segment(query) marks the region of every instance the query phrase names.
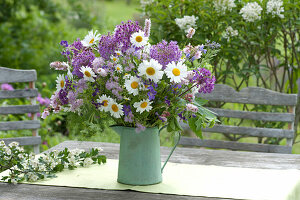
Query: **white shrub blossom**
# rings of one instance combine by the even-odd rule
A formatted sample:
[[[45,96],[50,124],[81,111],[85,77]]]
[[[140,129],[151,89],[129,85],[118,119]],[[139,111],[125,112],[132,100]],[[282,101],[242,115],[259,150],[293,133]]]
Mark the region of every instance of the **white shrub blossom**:
[[[269,14],[271,14],[274,18],[277,14],[278,17],[283,18],[284,18],[284,15],[280,13],[283,12],[284,12],[283,1],[281,0],[269,0],[267,3],[267,11],[265,11]]]
[[[261,19],[261,13],[262,9],[260,5],[256,2],[252,2],[254,3],[248,3],[240,10],[240,14],[241,14],[245,21],[249,22],[253,22]]]
[[[223,34],[223,37],[229,41],[229,39],[238,35],[238,30],[234,30],[231,26],[228,26]]]
[[[196,26],[196,22],[198,19],[198,17],[196,17],[193,15],[191,16],[185,16],[182,18],[177,18],[176,17],[175,22],[179,27],[180,29],[185,31],[187,33],[190,28],[195,28]]]
[[[86,167],[91,166],[89,165],[93,164],[93,160],[90,158],[86,158],[85,160],[84,158],[83,166]]]
[[[144,8],[148,5],[150,5],[155,1],[153,0],[140,0],[141,7]]]
[[[215,0],[214,3],[214,7],[216,11],[220,14],[222,14],[222,15],[226,13],[226,11],[232,11],[233,8],[236,7],[236,3],[235,5],[234,0]]]

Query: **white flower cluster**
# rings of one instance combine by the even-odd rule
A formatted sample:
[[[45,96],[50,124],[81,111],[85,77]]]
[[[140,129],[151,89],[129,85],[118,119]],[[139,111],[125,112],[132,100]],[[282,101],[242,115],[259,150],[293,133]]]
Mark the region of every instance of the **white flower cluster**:
[[[140,0],[141,7],[144,8],[148,5],[150,5],[155,1],[153,0]]]
[[[191,16],[185,16],[182,18],[177,18],[176,17],[175,22],[179,27],[182,31],[183,30],[187,33],[190,28],[195,28],[196,24],[196,22],[198,19],[198,17],[196,17],[193,15]]]
[[[214,7],[217,12],[222,15],[226,13],[226,11],[232,11],[233,8],[236,7],[236,3],[235,5],[234,0],[215,0],[214,3]]]
[[[272,15],[274,18],[277,14],[278,17],[283,18],[284,18],[284,15],[280,13],[283,12],[284,12],[283,1],[281,0],[271,0],[267,2],[267,13]]]
[[[223,34],[223,37],[229,41],[229,39],[238,35],[238,30],[234,30],[231,26],[228,26]]]
[[[254,3],[248,3],[240,10],[240,14],[241,14],[245,21],[249,22],[253,22],[261,19],[261,15],[262,7],[256,2],[252,2]]]

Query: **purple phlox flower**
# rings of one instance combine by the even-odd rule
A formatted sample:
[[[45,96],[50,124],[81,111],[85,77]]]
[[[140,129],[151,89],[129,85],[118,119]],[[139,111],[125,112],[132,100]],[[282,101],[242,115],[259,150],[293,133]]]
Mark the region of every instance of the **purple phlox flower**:
[[[125,23],[123,21],[121,24],[116,26],[114,33],[114,38],[118,44],[121,48],[122,53],[125,53],[131,46],[130,38],[132,34],[139,31],[140,30],[142,30],[137,21],[136,22],[132,22],[130,19],[129,21]]]
[[[61,70],[66,71],[68,68],[68,64],[64,62],[56,61],[55,62],[51,62],[50,64],[50,68],[52,68],[56,70]]]
[[[131,113],[131,109],[130,105],[123,105],[124,116],[125,115],[126,117],[129,113],[130,111]]]
[[[97,57],[93,60],[92,64],[94,72],[97,73],[97,70],[102,67],[105,63],[104,59],[101,57]]]
[[[206,40],[206,46],[207,46],[212,49],[216,49],[221,47],[221,45],[220,44],[215,42],[216,41],[210,42],[210,40]]]
[[[164,101],[169,107],[171,103],[170,99],[169,101],[167,96],[165,96],[165,101]]]
[[[13,87],[12,85],[7,83],[3,83],[2,85],[1,83],[1,90],[11,91],[15,89]]]
[[[111,36],[109,32],[108,35],[102,35],[99,41],[99,53],[105,60],[109,60],[111,55],[113,55],[117,47],[117,40],[112,34]]]
[[[214,88],[215,80],[215,76],[213,76],[209,70],[205,68],[199,68],[195,70],[192,70],[196,73],[195,74],[193,78],[193,82],[197,84],[198,92],[201,93],[210,93]]]
[[[67,92],[63,89],[62,88],[59,92],[59,99],[61,103],[61,105],[69,104],[68,103]]]
[[[155,99],[155,96],[157,93],[158,92],[154,90],[155,85],[153,88],[153,85],[151,85],[148,87],[149,91],[147,94],[149,98],[150,102],[151,101]]]
[[[149,19],[145,19],[144,34],[145,37],[149,37],[150,36],[151,24],[151,20]]]
[[[163,69],[165,69],[167,64],[171,63],[172,61],[176,62],[180,61],[180,60],[182,53],[176,41],[170,41],[169,43],[164,40],[156,45],[152,45],[150,49],[150,57],[158,61],[163,67]]]
[[[85,80],[84,79],[80,79],[77,84],[77,91],[80,93],[82,93],[84,90],[85,89],[87,88],[87,85]]]
[[[155,115],[158,116],[158,117],[163,123],[167,121],[167,118],[158,114],[158,112],[156,112]]]
[[[37,102],[38,100],[39,104],[46,106],[48,106],[50,103],[50,99],[48,98],[42,98],[40,92],[37,97]]]
[[[132,112],[131,111],[127,114],[129,115],[125,115],[124,120],[126,122],[132,123],[133,121],[134,116]]]
[[[83,66],[87,66],[91,68],[93,67],[92,64],[92,63],[95,58],[95,56],[93,52],[89,50],[86,50],[81,53],[80,53],[73,57],[72,64],[74,68],[72,74],[75,75],[80,78],[83,78],[83,76],[82,72],[80,72],[81,67]]]
[[[187,105],[186,103],[186,110],[189,111],[193,112],[194,113],[198,112],[198,107],[192,104],[188,103]]]
[[[48,109],[45,109],[42,114],[41,118],[44,119],[49,115],[51,114],[49,113]]]
[[[136,127],[135,131],[138,133],[139,133],[145,130],[147,128],[138,122],[136,123]]]
[[[62,40],[60,43],[60,45],[64,47],[68,47],[69,46],[67,41]]]

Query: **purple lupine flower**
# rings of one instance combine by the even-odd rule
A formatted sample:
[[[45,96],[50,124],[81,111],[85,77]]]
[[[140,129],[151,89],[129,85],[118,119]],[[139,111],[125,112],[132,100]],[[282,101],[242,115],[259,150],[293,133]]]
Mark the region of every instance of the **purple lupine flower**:
[[[13,86],[12,85],[7,83],[3,83],[2,85],[1,83],[1,90],[5,90],[10,91],[14,90]]]
[[[203,44],[201,45],[199,45],[198,48],[203,54],[206,54],[207,50],[203,48],[205,48],[205,46]]]
[[[206,40],[206,46],[207,46],[212,49],[216,49],[221,47],[221,45],[220,44],[215,42],[216,41],[210,42],[210,40]]]
[[[145,37],[149,37],[150,35],[151,24],[151,20],[150,19],[146,19],[145,22],[144,31],[144,35]]]
[[[199,94],[200,93],[210,93],[214,89],[214,85],[216,80],[215,81],[215,76],[213,76],[209,70],[205,68],[199,68],[195,70],[192,70],[196,73],[195,74],[193,78],[193,82],[197,84]]]
[[[109,60],[111,55],[113,55],[115,51],[117,48],[117,42],[116,38],[112,35],[108,34],[109,35],[102,35],[99,41],[99,53],[104,59]]]
[[[183,111],[178,114],[178,115],[181,120],[186,121],[187,120],[186,117],[183,116]]]
[[[61,105],[69,104],[68,103],[67,92],[63,89],[62,88],[59,92],[58,96],[61,103]]]
[[[78,76],[79,78],[83,78],[83,75],[81,71],[80,73],[80,68],[83,66],[90,66],[88,67],[92,68],[92,63],[95,58],[94,52],[87,50],[80,53],[73,57],[72,64],[74,68],[72,74]]]
[[[139,31],[140,30],[142,30],[137,21],[136,22],[132,22],[130,19],[129,21],[125,23],[123,21],[121,25],[117,25],[115,29],[114,36],[115,39],[118,44],[121,48],[122,53],[125,53],[131,46],[130,38],[132,34]]]
[[[68,47],[69,46],[67,41],[62,40],[60,43],[60,45],[64,47]]]
[[[135,131],[138,133],[139,133],[145,130],[147,128],[138,122],[136,123],[136,127]]]
[[[166,42],[164,39],[163,41],[159,43],[156,45],[152,45],[150,49],[150,57],[158,61],[163,67],[163,69],[165,69],[167,64],[171,63],[172,61],[176,62],[180,61],[180,60],[182,53],[176,41]]]

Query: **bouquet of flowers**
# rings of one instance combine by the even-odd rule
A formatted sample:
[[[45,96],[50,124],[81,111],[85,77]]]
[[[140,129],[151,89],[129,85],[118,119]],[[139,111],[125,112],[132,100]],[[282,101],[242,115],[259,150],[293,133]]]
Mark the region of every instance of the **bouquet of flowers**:
[[[151,21],[146,18],[144,29],[136,22],[129,21],[116,26],[114,32],[101,36],[96,32],[90,31],[83,40],[78,39],[71,44],[66,41],[60,43],[64,48],[62,52],[67,62],[51,62],[50,67],[65,72],[57,77],[57,89],[51,98],[51,107],[44,110],[42,117],[46,117],[50,111],[56,112],[63,111],[76,113],[80,116],[82,112],[89,112],[94,116],[103,119],[112,119],[118,125],[129,127],[135,127],[137,132],[142,131],[147,127],[162,126],[167,125],[168,132],[182,130],[180,122],[188,124],[197,135],[201,137],[201,128],[214,125],[216,118],[211,112],[202,106],[207,101],[194,96],[198,93],[210,93],[214,87],[215,79],[210,70],[211,66],[209,62],[217,53],[219,45],[215,42],[194,46],[190,44],[186,45],[181,50],[176,41],[168,42],[164,40],[157,44],[151,45],[149,41]],[[187,34],[187,40],[193,36],[195,30],[191,27]]]

